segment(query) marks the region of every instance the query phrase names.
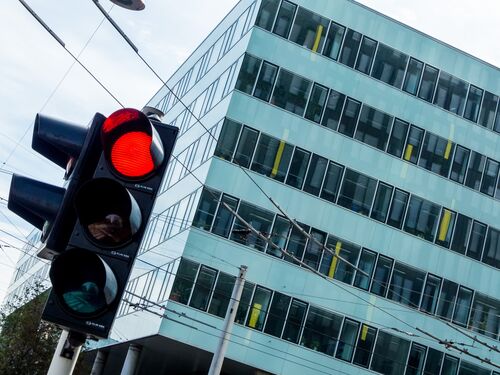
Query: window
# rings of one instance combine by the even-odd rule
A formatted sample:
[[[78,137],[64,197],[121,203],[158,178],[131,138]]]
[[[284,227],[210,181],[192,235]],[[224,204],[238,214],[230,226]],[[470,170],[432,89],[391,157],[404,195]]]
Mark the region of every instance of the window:
[[[202,265],[199,272],[196,282],[194,286],[189,306],[203,311],[207,310],[210,294],[214,285],[215,280],[217,271]]]
[[[271,296],[271,291],[260,286],[257,286],[255,291],[248,315],[246,325],[251,328],[262,330],[269,305],[270,300]]]
[[[295,152],[294,152],[286,181],[286,185],[287,184],[296,188],[301,189],[303,184],[306,173],[307,167],[309,163],[310,153],[304,150],[295,147]]]
[[[486,233],[486,225],[476,221],[474,221],[472,228],[471,234],[469,240],[467,253],[466,255],[474,259],[479,260],[481,259]]]
[[[389,136],[390,131],[390,127],[392,123],[393,117],[375,109],[367,106],[363,106],[359,119],[356,131],[355,138],[356,139],[381,150],[385,150]]]
[[[324,55],[335,60],[337,60],[340,49],[345,31],[345,27],[335,23],[336,22],[330,22],[330,28],[326,40],[325,47],[323,51],[323,55]]]
[[[458,284],[448,280],[444,279],[441,291],[439,298],[438,306],[436,314],[441,317],[447,320],[451,320],[452,315],[454,307],[458,288]]]
[[[373,278],[372,286],[370,292],[380,296],[385,297],[388,288],[389,280],[390,275],[393,263],[393,260],[385,256],[379,255]]]
[[[267,237],[270,232],[272,223],[274,216],[271,212],[267,211],[244,202],[241,203],[238,209],[238,214],[257,231],[261,234]],[[256,235],[245,225],[238,219],[236,219],[231,235],[230,239],[234,241],[254,248],[261,251],[265,249],[266,242]]]
[[[445,355],[443,362],[441,373],[441,375],[455,375],[457,374],[458,366],[458,358],[453,357],[448,355]]]
[[[497,268],[500,268],[500,231],[491,227],[489,227],[484,250],[483,257],[482,261],[485,263]]]
[[[285,322],[286,315],[291,301],[291,297],[282,294],[274,291],[272,302],[269,310],[269,314],[264,331],[264,332],[277,337],[281,337],[282,332]]]
[[[436,244],[440,245],[444,247],[449,248],[454,227],[456,217],[456,213],[453,212],[447,209],[443,208],[442,210],[438,228],[438,232],[435,240]]]
[[[461,254],[465,254],[467,247],[469,236],[472,226],[472,219],[462,214],[458,214],[456,222],[456,227],[454,232],[453,239],[451,245],[451,249]]]
[[[279,74],[276,85],[271,98],[271,103],[286,110],[301,116],[304,114],[305,109],[311,87],[311,81],[305,79],[299,76],[282,69]]]
[[[234,157],[233,162],[247,168],[249,167],[252,156],[255,150],[255,147],[258,136],[258,132],[255,130],[244,126],[240,137],[239,141]]]
[[[480,294],[476,293],[474,297],[474,301],[468,327],[474,331],[488,336],[494,339],[498,339],[498,335],[500,331],[500,301],[488,297]]]
[[[370,217],[374,219],[382,222],[386,221],[393,190],[392,186],[382,183],[379,181],[376,195],[372,210]]]
[[[403,90],[413,95],[417,94],[418,85],[419,85],[422,74],[424,64],[420,61],[413,58],[410,58],[403,86]]]
[[[335,203],[337,196],[343,171],[343,167],[330,161],[328,167],[322,189],[321,194],[321,198],[325,199],[331,202]]]
[[[373,59],[377,45],[377,42],[365,36],[363,36],[355,67],[355,69],[369,75],[373,60]]]
[[[328,90],[326,87],[319,85],[315,83],[313,87],[312,91],[306,111],[305,116],[304,117],[317,123],[320,123],[322,113],[325,106],[326,99],[328,94]]]
[[[324,274],[326,274],[330,277],[348,284],[352,284],[355,268],[349,264],[356,265],[360,250],[359,246],[358,246],[331,235],[328,238],[326,246],[332,252],[324,252],[321,270],[322,268]],[[343,261],[337,257],[334,257],[332,253],[334,253],[344,259]]]
[[[352,359],[354,353],[355,345],[359,327],[359,323],[351,320],[345,319],[344,323],[338,344],[336,354],[336,358],[338,358],[350,362]]]
[[[356,347],[353,363],[363,367],[368,368],[373,348],[375,342],[375,338],[377,330],[375,328],[362,324]]]
[[[238,139],[241,129],[241,124],[228,119],[224,119],[224,123],[220,134],[214,154],[219,157],[223,159],[231,161]]]
[[[325,242],[327,235],[326,233],[312,228],[310,234],[311,238],[308,242],[305,250],[304,257],[303,261],[308,265],[316,270],[318,269],[319,263],[323,250],[323,246]]]
[[[309,11],[302,7],[300,7],[295,18],[294,24],[291,31],[290,40],[291,41],[296,43],[315,52],[321,51],[324,41],[329,21],[315,13]]]
[[[407,367],[405,375],[422,375],[423,373],[426,350],[426,347],[418,344],[414,343],[412,345],[408,359]]]
[[[306,178],[304,187],[304,191],[312,194],[318,196],[320,192],[323,180],[326,170],[328,164],[328,160],[316,154],[313,154]]]
[[[432,103],[433,98],[436,84],[439,71],[435,68],[426,64],[424,71],[418,95],[420,98]]]
[[[405,72],[408,59],[407,55],[383,44],[379,44],[371,76],[395,87],[400,88],[403,81],[404,72]]]
[[[354,65],[362,36],[363,35],[351,29],[348,29],[344,41],[339,61],[343,64],[350,67],[354,67]]]
[[[474,122],[477,122],[480,106],[483,94],[483,90],[472,85],[471,84],[467,98],[467,102],[465,108],[464,117]]]
[[[391,135],[389,141],[387,149],[388,153],[397,157],[400,158],[402,155],[406,138],[408,131],[409,124],[408,123],[396,118],[394,122]]]
[[[453,161],[450,175],[450,179],[459,183],[463,185],[468,164],[470,151],[458,145],[457,144]]]
[[[222,202],[228,206],[235,211],[238,203],[237,199],[224,194],[213,224],[212,233],[222,236],[226,238],[229,236],[231,227],[233,222],[234,218],[233,214],[226,208]]]
[[[286,244],[287,239],[291,228],[291,223],[285,218],[276,214],[273,227],[270,238],[271,242],[277,245],[280,249],[284,249]],[[267,249],[267,253],[280,258],[283,256],[282,251],[270,245],[268,245]]]
[[[220,272],[215,287],[208,311],[210,313],[218,316],[224,318],[226,314],[230,299],[235,282],[235,277],[224,273]]]
[[[293,147],[285,142],[261,133],[254,158],[252,164],[251,169],[256,172],[275,179],[281,182],[285,180],[286,173],[290,162],[293,150]]]
[[[338,204],[349,209],[367,216],[369,214],[377,182],[377,180],[361,174],[350,169],[346,169],[341,190],[338,201]]]
[[[457,375],[490,375],[490,370],[488,370],[466,362],[461,360],[459,374]]]
[[[407,142],[403,156],[404,160],[408,161],[415,164],[417,163],[421,145],[424,132],[423,130],[411,124],[410,131],[408,137]]]
[[[198,206],[198,208],[193,219],[193,226],[209,231],[211,227],[220,197],[220,193],[205,188],[202,192]]]
[[[420,310],[424,311],[430,314],[434,314],[435,310],[437,306],[439,292],[441,287],[441,283],[442,279],[434,275],[428,274],[420,306]]]
[[[311,306],[308,312],[300,344],[308,348],[330,355],[334,354],[336,344],[342,322],[342,317],[319,308]]]
[[[480,113],[479,118],[479,124],[492,130],[494,124],[495,118],[495,113],[498,103],[498,96],[491,93],[487,91],[485,91]]]
[[[396,189],[393,198],[389,214],[389,216],[387,220],[387,224],[396,228],[401,229],[407,204],[408,203],[409,193]]]
[[[432,348],[428,348],[428,350],[424,372],[425,375],[438,374],[439,374],[441,367],[441,363],[443,359],[443,352],[437,350]]]
[[[187,260],[182,258],[179,265],[175,278],[175,279],[170,296],[170,300],[180,302],[178,303],[187,304],[189,299],[194,282],[198,269],[198,264]]]
[[[499,168],[499,163],[490,159],[487,159],[485,167],[482,181],[480,190],[481,192],[493,197],[496,189],[496,184]]]
[[[424,139],[423,147],[418,165],[442,176],[447,177],[449,172],[451,161],[451,157],[455,144],[449,140],[437,136],[431,133],[427,132]]]
[[[302,259],[307,239],[298,228],[292,225],[292,229],[287,246],[287,253],[288,253],[299,259]],[[299,225],[304,231],[309,232],[310,227],[306,225],[299,223]],[[292,262],[297,262],[291,257],[285,254],[285,260]]]
[[[256,97],[265,101],[269,101],[271,93],[276,77],[278,71],[278,67],[269,63],[264,61],[261,68],[254,91],[253,95]]]
[[[387,298],[391,299],[397,302],[416,308],[418,307],[425,278],[425,273],[398,263],[396,263],[394,267],[389,290]]]
[[[274,33],[283,37],[287,39],[289,34],[292,22],[297,6],[285,0],[282,3],[277,16],[274,27],[273,32]]]
[[[245,281],[237,312],[235,318],[235,322],[239,324],[244,324],[247,313],[249,309],[250,303],[255,285],[251,282]]]
[[[354,286],[358,287],[365,290],[368,290],[375,265],[377,254],[374,252],[363,248],[359,261],[358,266],[358,271],[357,269],[354,281]],[[359,271],[362,270],[365,274]]]
[[[256,25],[265,29],[271,31],[280,1],[278,0],[263,0],[256,20]]]
[[[471,154],[468,170],[465,182],[465,185],[475,190],[479,190],[482,175],[486,161],[486,157],[472,150]]]
[[[472,301],[473,291],[460,285],[459,289],[456,304],[455,310],[453,316],[453,322],[463,326],[467,326],[466,325],[468,321],[469,313]]]
[[[355,128],[361,106],[361,103],[350,98],[347,98],[343,111],[340,123],[338,129],[339,132],[350,137],[354,135]]]
[[[440,206],[416,196],[412,196],[409,203],[404,226],[404,230],[409,233],[413,234],[429,241],[433,241],[436,232],[439,214],[440,214]]]
[[[334,90],[330,90],[330,91],[323,116],[322,124],[330,129],[337,130],[338,125],[345,99],[345,95],[342,94]]]
[[[235,88],[239,90],[248,94],[252,94],[252,92],[254,85],[262,60],[246,54],[243,60],[241,68],[238,77]]]
[[[301,301],[294,299],[291,304],[286,321],[284,329],[282,338],[286,340],[294,343],[298,343],[300,331],[304,320],[307,308],[307,304]]]
[[[444,109],[459,115],[463,113],[467,93],[468,83],[445,72],[441,71],[433,103]]]
[[[385,332],[379,331],[371,365],[372,370],[388,375],[399,375],[404,373],[405,365],[411,343],[409,341],[392,335]]]

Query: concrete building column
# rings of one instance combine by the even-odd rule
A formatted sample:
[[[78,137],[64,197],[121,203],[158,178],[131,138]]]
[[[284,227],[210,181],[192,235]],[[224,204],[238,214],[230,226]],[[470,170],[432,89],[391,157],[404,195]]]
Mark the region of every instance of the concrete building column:
[[[130,344],[127,353],[122,369],[120,375],[134,375],[136,371],[140,356],[142,348],[139,346],[135,344]]]
[[[107,353],[100,350],[99,350],[96,355],[90,375],[102,375],[106,361],[107,357]]]

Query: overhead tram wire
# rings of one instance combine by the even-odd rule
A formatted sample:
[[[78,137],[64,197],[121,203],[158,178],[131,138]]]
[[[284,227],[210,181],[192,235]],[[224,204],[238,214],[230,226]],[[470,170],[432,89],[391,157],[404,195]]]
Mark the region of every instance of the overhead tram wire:
[[[458,332],[472,340],[486,347],[491,351],[496,351],[494,352],[500,353],[500,351],[499,347],[495,345],[491,345],[486,342],[481,340],[477,338],[477,334],[473,336],[452,325],[449,323],[446,324]]]

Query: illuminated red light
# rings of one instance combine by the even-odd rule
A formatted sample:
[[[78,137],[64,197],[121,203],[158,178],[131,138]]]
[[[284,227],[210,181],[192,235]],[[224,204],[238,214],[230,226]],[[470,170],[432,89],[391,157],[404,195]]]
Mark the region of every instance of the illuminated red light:
[[[126,133],[116,140],[111,149],[111,162],[116,171],[125,176],[131,178],[137,178],[145,176],[153,171],[155,167],[150,150],[152,140],[151,136],[143,132],[134,131]]]
[[[135,109],[126,108],[114,112],[107,118],[103,125],[102,131],[105,133],[109,133],[119,126],[127,122],[133,121],[140,120],[143,115],[141,112]]]

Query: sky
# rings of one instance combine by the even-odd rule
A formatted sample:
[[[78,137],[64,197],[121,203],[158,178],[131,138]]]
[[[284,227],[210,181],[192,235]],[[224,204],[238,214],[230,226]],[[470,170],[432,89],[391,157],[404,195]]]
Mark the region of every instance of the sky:
[[[31,150],[32,125],[36,114],[42,113],[86,126],[96,111],[108,115],[121,107],[71,57],[36,21],[17,0],[2,3],[2,20],[0,27],[0,297],[2,301],[12,277],[13,270],[20,253],[16,248],[22,245],[22,240],[33,228],[6,208],[12,171],[56,185],[62,185],[63,170],[59,168]],[[104,18],[91,0],[54,1],[40,0],[25,0],[45,22],[64,42],[66,47],[127,107],[141,108],[161,86],[161,82],[154,76]],[[109,0],[100,0],[100,4],[107,10],[138,48],[140,53],[164,80],[171,75],[237,2],[237,0],[186,0],[181,2],[170,0],[145,0],[146,10],[139,12],[131,12],[113,5]],[[500,0],[418,0],[360,0],[359,2],[499,67],[500,63],[500,28]]]

